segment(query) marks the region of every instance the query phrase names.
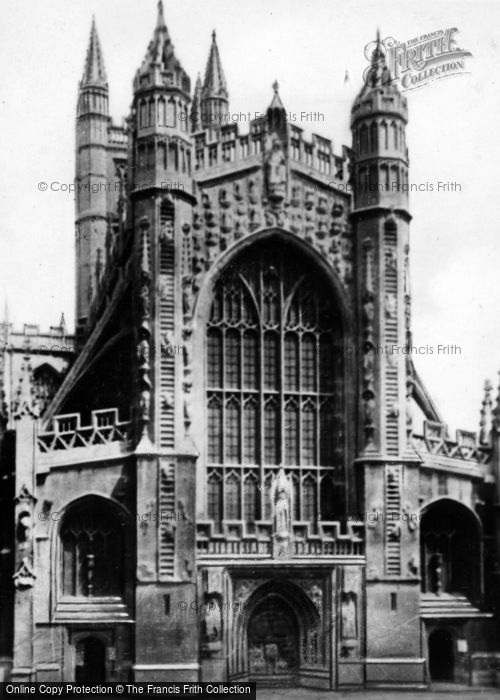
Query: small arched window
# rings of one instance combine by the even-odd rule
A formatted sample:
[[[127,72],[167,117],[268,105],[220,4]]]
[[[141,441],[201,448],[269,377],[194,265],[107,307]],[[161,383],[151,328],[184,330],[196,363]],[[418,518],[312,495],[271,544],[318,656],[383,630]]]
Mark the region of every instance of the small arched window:
[[[139,127],[143,127],[147,126],[147,106],[145,100],[141,100],[139,110],[140,110],[139,117]]]
[[[399,145],[398,140],[398,127],[395,122],[391,123],[393,134],[393,145],[395,149],[398,149]]]
[[[174,237],[175,215],[175,208],[173,202],[167,198],[162,201],[160,208],[160,227],[163,240],[173,241]]]
[[[85,498],[66,512],[63,519],[60,532],[62,551],[62,591],[64,596],[92,598],[93,597],[112,597],[121,595],[124,577],[124,559],[123,524],[102,498]]]
[[[366,126],[367,125],[363,125],[360,130],[360,152],[363,153],[367,153],[368,151],[368,130]]]
[[[383,148],[387,150],[388,146],[388,127],[386,122],[382,120],[381,125],[381,141],[383,145]]]
[[[45,363],[34,370],[33,375],[33,384],[37,403],[40,414],[43,414],[53,398],[61,383],[61,377],[57,371],[51,366]]]

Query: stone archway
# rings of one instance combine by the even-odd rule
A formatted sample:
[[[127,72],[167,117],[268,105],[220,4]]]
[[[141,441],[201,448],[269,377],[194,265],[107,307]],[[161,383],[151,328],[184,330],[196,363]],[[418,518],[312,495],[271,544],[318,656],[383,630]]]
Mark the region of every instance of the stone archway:
[[[246,678],[257,682],[262,686],[282,686],[303,685],[302,673],[310,673],[313,668],[314,673],[330,681],[331,640],[328,630],[331,608],[327,601],[323,601],[322,590],[309,579],[297,584],[283,577],[277,577],[266,581],[261,579],[256,586],[247,581],[237,584],[240,602],[239,611],[235,617],[228,648],[229,660],[229,675],[232,680]],[[253,589],[248,598],[242,598],[241,593],[247,586]],[[313,589],[317,597],[313,598],[308,592]]]

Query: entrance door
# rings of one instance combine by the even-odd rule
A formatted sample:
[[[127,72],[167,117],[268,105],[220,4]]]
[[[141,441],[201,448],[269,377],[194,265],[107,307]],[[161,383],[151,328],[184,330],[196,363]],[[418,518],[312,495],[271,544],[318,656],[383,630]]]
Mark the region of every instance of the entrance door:
[[[88,637],[79,641],[76,647],[76,663],[75,682],[83,684],[94,682],[105,682],[106,678],[105,658],[106,652],[106,648],[104,642],[98,638]]]
[[[454,661],[453,638],[449,630],[443,629],[439,629],[432,632],[429,638],[429,665],[431,680],[438,681],[452,681],[454,676]]]
[[[267,679],[277,681],[281,684],[287,681],[294,682],[298,668],[299,639],[297,622],[294,613],[284,601],[277,596],[269,596],[257,606],[250,619],[248,626],[248,664],[250,677],[261,682]]]

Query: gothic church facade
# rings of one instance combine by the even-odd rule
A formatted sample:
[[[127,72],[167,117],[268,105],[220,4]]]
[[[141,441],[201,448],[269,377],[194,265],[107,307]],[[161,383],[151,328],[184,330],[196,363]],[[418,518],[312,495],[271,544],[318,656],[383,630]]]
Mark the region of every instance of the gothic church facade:
[[[297,685],[322,688],[424,685],[437,678],[464,683],[495,683],[499,461],[497,420],[488,384],[482,408],[480,434],[460,430],[453,440],[408,354],[383,348],[412,346],[409,247],[407,100],[391,82],[380,43],[351,112],[353,144],[334,154],[331,141],[290,124],[276,86],[266,116],[253,121],[244,135],[229,119],[229,94],[214,33],[204,79],[193,86],[174,51],[160,3],[152,41],[134,79],[132,107],[124,128],[112,124],[108,111],[108,84],[95,23],[79,88],[76,129],[76,336],[68,337],[64,325],[51,330],[50,341],[33,326],[18,334],[6,319],[1,350],[2,548],[0,668],[13,681],[135,681],[255,680],[262,685]]]

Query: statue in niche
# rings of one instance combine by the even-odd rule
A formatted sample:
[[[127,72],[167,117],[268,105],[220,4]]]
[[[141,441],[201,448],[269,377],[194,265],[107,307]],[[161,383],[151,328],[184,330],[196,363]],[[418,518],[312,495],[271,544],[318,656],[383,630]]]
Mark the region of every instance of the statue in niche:
[[[274,506],[275,533],[281,537],[285,538],[289,536],[291,531],[291,514],[292,492],[292,486],[283,469],[280,469],[278,475],[271,485],[271,495]]]
[[[323,592],[320,586],[314,584],[309,591],[309,595],[314,605],[319,612],[321,612],[323,599]]]
[[[408,562],[408,570],[411,576],[418,576],[418,564],[417,566],[415,555],[412,555],[409,561]]]
[[[279,473],[273,480],[271,484],[270,495],[273,508],[274,531],[273,544],[273,554],[275,558],[287,558],[291,555],[292,535],[292,505],[293,501],[292,492],[292,486],[283,469],[280,469]]]
[[[356,594],[352,592],[342,593],[341,613],[342,633],[342,639],[357,639],[357,615]]]
[[[205,634],[207,642],[212,643],[221,641],[222,637],[222,626],[221,603],[217,596],[211,596],[205,604]]]
[[[288,499],[285,491],[280,491],[277,497],[275,506],[276,512],[276,532],[282,534],[288,534],[289,506]]]
[[[248,182],[248,199],[250,204],[257,204],[259,201],[259,196],[255,180],[252,177]]]
[[[19,513],[16,531],[17,539],[20,544],[20,549],[26,548],[31,539],[32,530],[33,526],[32,517],[28,511],[23,511]]]
[[[182,297],[183,313],[185,317],[191,316],[194,304],[193,280],[191,276],[184,276],[182,280]]]
[[[294,207],[299,207],[301,202],[301,188],[295,185],[292,189],[291,205]]]
[[[267,175],[268,193],[269,200],[282,201],[286,195],[286,183],[287,179],[286,166],[286,161],[281,142],[277,137],[274,137],[271,146],[271,152],[268,158],[266,171]]]
[[[385,306],[386,318],[395,318],[397,313],[397,302],[395,294],[386,294],[385,299]]]

